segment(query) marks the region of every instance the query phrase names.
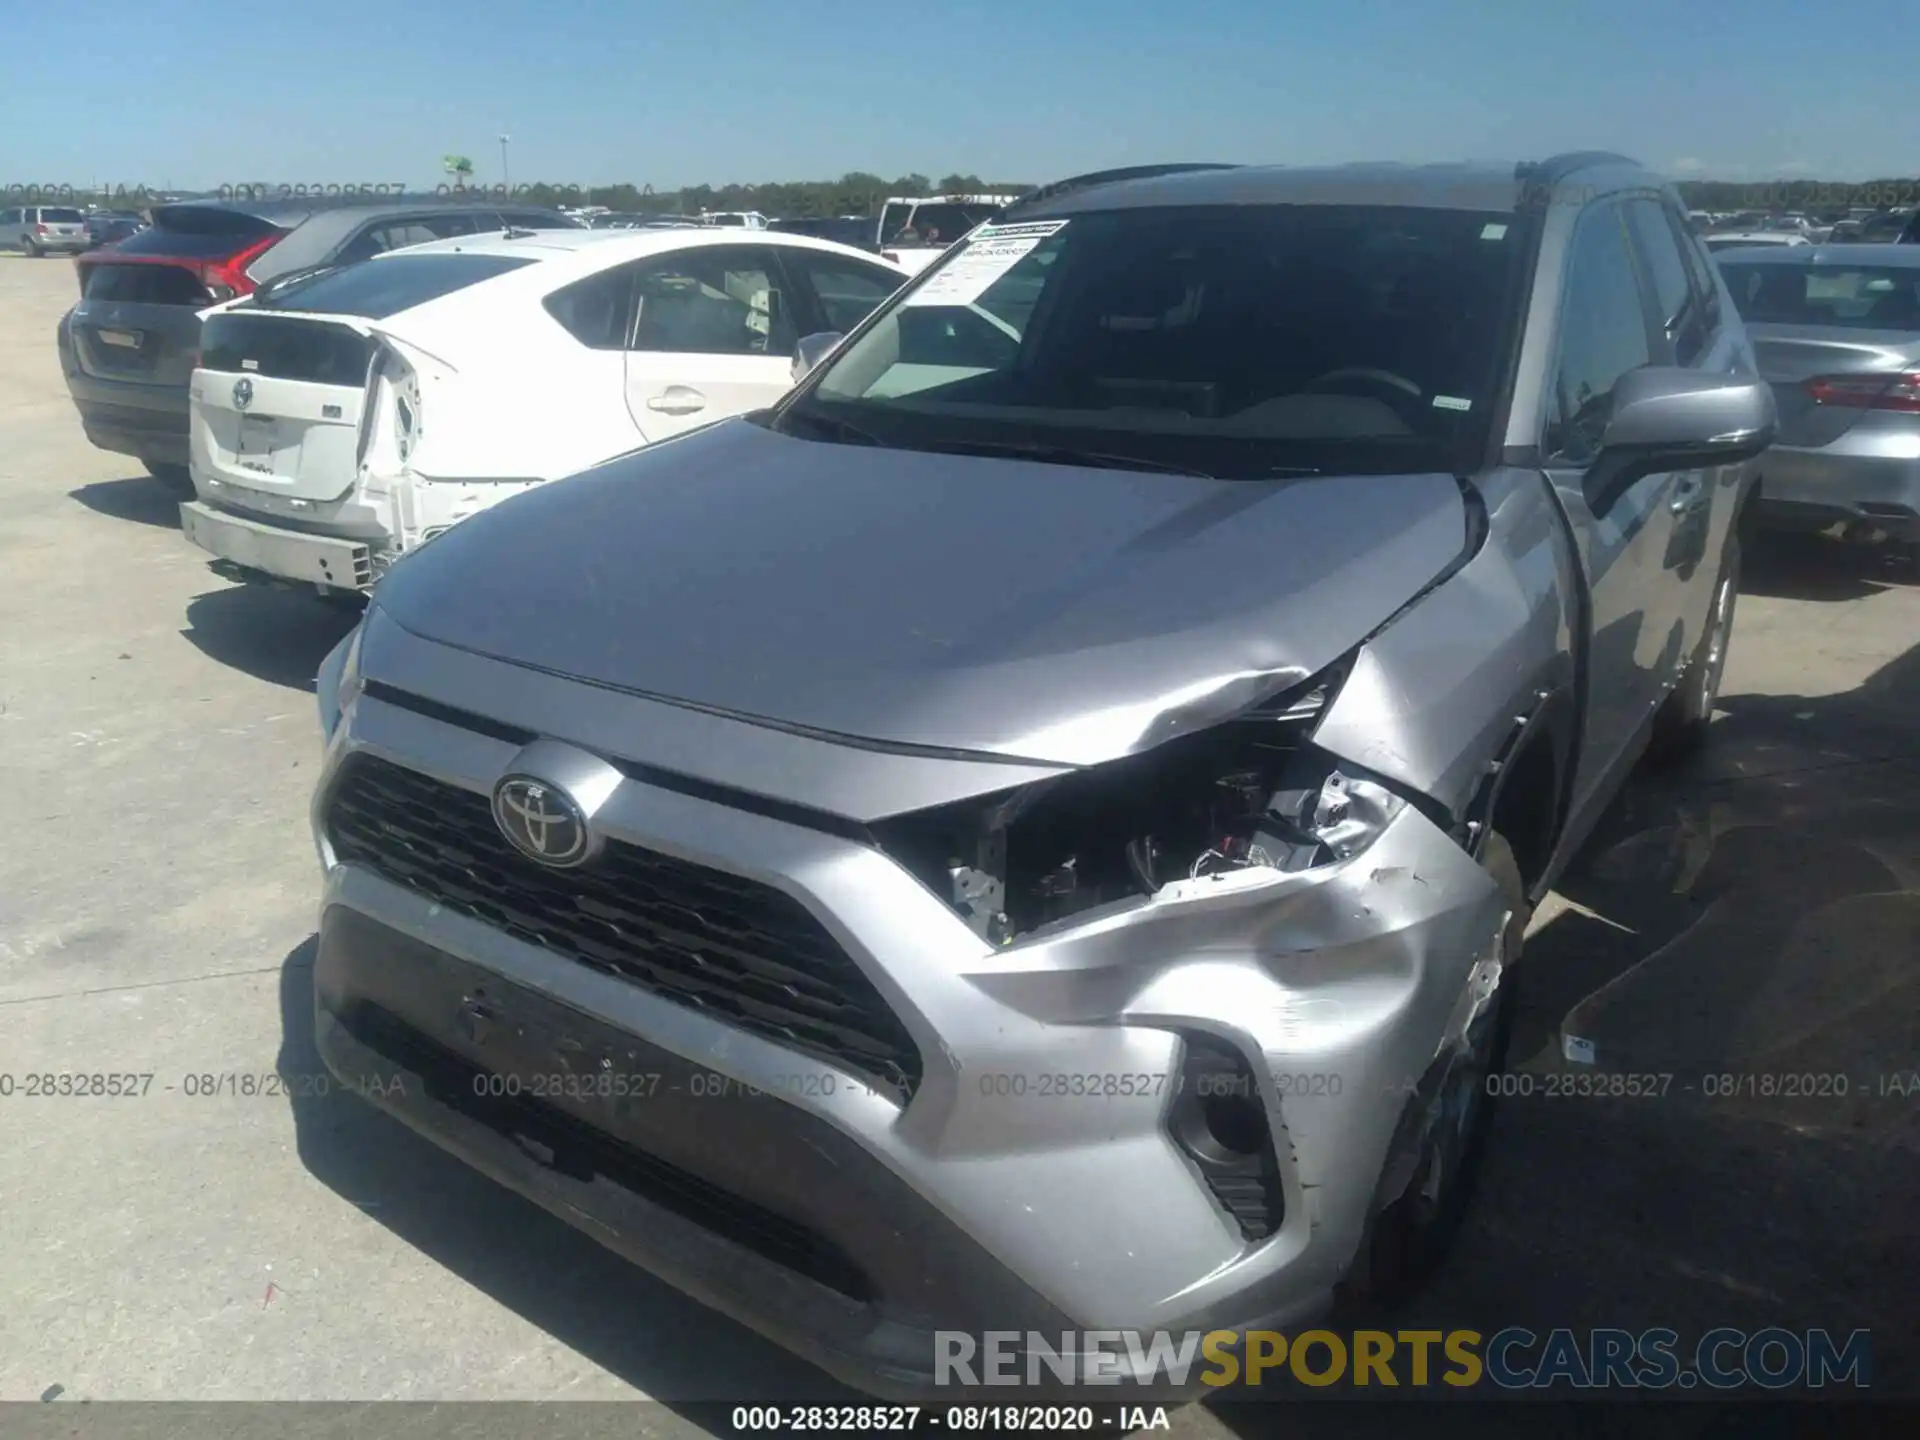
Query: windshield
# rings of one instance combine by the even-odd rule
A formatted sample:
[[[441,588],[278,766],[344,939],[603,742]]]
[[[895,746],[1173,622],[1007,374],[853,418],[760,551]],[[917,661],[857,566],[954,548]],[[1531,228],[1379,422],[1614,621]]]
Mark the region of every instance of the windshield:
[[[1721,272],[1742,318],[1754,323],[1920,332],[1920,267],[1850,267],[1786,265],[1721,261]]]
[[[313,277],[264,292],[255,299],[257,308],[354,315],[372,319],[385,318],[533,262],[527,258],[453,252],[424,255],[382,257],[316,273]]]
[[[1121,210],[984,228],[883,309],[874,322],[792,398],[774,423],[792,433],[932,449],[1022,446],[1084,451],[1222,476],[1253,477],[1309,468],[1378,473],[1479,467],[1530,258],[1528,222],[1515,215],[1355,206],[1233,206]]]

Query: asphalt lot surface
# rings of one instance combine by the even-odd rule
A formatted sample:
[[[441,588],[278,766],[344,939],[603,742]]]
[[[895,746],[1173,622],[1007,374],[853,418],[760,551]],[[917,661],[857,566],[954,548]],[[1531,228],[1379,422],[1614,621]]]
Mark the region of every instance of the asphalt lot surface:
[[[347,1096],[189,1096],[189,1076],[313,1075],[308,980],[318,875],[305,813],[319,750],[310,677],[351,618],[298,593],[235,587],[214,576],[178,533],[174,500],[130,462],[86,443],[58,372],[52,328],[74,296],[70,265],[0,258],[0,1072],[150,1072],[139,1098],[0,1098],[0,1400],[665,1400],[606,1434],[697,1429],[674,1401],[834,1397],[825,1377],[655,1282]],[[1822,542],[1793,542],[1751,557],[1716,739],[1704,761],[1632,787],[1529,941],[1515,1057],[1530,1076],[1565,1071],[1564,1036],[1591,1041],[1599,1070],[1674,1075],[1662,1098],[1515,1097],[1499,1110],[1481,1196],[1455,1260],[1398,1325],[1671,1328],[1691,1336],[1717,1325],[1872,1330],[1875,1392],[1918,1391],[1920,1096],[1881,1093],[1920,1066],[1920,582],[1908,562]],[[1841,1075],[1812,1097],[1707,1099],[1700,1075]],[[1273,1411],[1191,1407],[1174,1418],[1187,1435],[1254,1433]],[[1362,1411],[1287,1406],[1291,1434],[1360,1433]]]

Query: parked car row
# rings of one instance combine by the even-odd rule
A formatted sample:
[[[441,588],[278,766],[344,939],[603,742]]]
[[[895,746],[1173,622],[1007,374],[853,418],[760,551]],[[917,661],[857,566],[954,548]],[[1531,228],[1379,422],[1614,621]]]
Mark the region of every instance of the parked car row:
[[[696,216],[644,216],[597,208],[587,220],[594,228],[647,228],[657,226],[721,226],[808,235],[876,253],[911,274],[919,272],[961,238],[1018,198],[1011,194],[990,195],[946,195],[887,198],[878,215],[776,218],[770,220],[757,212],[705,212]]]
[[[1878,209],[1859,207],[1822,222],[1799,212],[1769,213],[1751,211],[1720,214],[1696,211],[1689,216],[1694,229],[1706,238],[1710,248],[1727,248],[1734,244],[1860,243],[1887,243],[1920,241],[1920,221],[1914,208]]]
[[[183,528],[194,543],[246,574],[314,584],[327,594],[369,591],[401,556],[458,522],[515,494],[714,421],[770,406],[792,385],[794,353],[801,335],[853,328],[907,277],[875,257],[801,236],[704,227],[654,230],[517,230],[439,240],[292,278],[206,312],[192,382],[189,460],[196,499],[181,506]]]
[[[326,204],[317,201],[193,202],[156,205],[149,211],[150,224],[97,249],[85,235],[84,218],[75,222],[80,233],[72,240],[81,299],[59,322],[57,338],[64,374],[89,439],[101,448],[129,455],[184,493],[189,493],[189,381],[201,354],[201,310],[276,281],[350,263],[421,241],[511,227],[532,230],[576,227],[556,212],[529,207],[481,207],[470,204]]]

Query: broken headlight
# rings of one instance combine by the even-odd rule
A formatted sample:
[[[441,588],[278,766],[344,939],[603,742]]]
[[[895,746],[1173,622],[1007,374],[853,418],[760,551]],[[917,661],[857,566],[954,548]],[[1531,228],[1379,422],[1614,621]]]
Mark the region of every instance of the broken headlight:
[[[1312,746],[1309,735],[1330,702],[1343,670],[1330,672],[1225,722],[1121,759],[980,800],[894,818],[873,827],[879,843],[991,943],[1000,944],[1113,903],[1153,894],[1170,883],[1256,867],[1293,873],[1347,858],[1369,845],[1405,803],[1391,790]]]

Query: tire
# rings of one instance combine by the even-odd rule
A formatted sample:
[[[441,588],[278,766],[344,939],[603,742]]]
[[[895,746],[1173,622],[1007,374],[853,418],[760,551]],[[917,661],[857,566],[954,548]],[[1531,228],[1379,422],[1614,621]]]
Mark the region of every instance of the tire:
[[[1648,748],[1648,757],[1656,764],[1671,764],[1699,752],[1706,741],[1723,674],[1731,637],[1741,576],[1742,548],[1738,535],[1729,538],[1723,564],[1716,579],[1706,627],[1686,671],[1657,714]]]
[[[1503,895],[1509,912],[1487,1004],[1468,1026],[1469,1049],[1436,1062],[1403,1112],[1376,1195],[1375,1208],[1342,1291],[1348,1304],[1393,1306],[1422,1288],[1444,1260],[1458,1234],[1474,1190],[1496,1100],[1489,1080],[1504,1070],[1515,1005],[1511,970],[1519,959],[1531,913],[1522,877],[1509,843],[1493,832],[1482,847],[1481,865]]]
[[[22,249],[25,256],[29,258],[44,258],[44,252],[31,237],[22,235],[21,240]]]
[[[143,464],[150,475],[183,499],[192,499],[195,493],[188,466],[143,460]]]

